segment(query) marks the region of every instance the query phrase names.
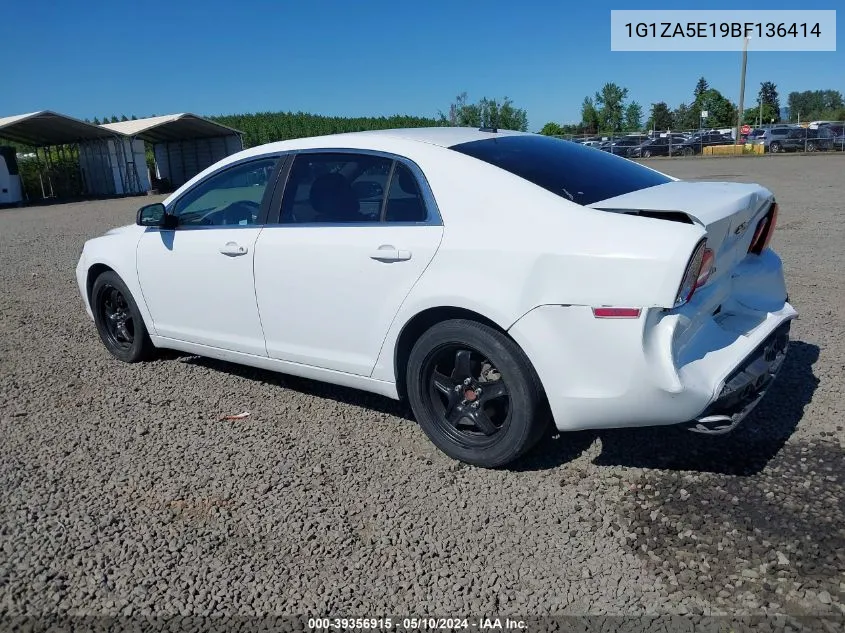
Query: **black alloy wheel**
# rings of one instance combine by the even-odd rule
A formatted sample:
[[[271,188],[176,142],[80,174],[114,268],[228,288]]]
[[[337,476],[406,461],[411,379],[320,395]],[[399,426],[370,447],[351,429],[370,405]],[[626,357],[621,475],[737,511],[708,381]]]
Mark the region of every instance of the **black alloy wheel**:
[[[436,446],[451,457],[477,466],[496,467],[512,462],[534,446],[548,427],[550,416],[540,380],[526,354],[507,334],[486,324],[466,319],[456,319],[439,322],[423,333],[413,346],[406,365],[406,391],[414,414],[422,429]]]
[[[135,333],[134,320],[126,300],[120,289],[107,284],[103,289],[99,305],[109,341],[115,347],[126,350],[130,349],[134,341]]]
[[[122,361],[131,363],[146,359],[151,356],[154,349],[140,312],[128,288],[118,274],[113,271],[106,271],[99,275],[93,283],[90,299],[92,312],[97,330],[103,344],[112,355]]]
[[[436,413],[436,418],[444,433],[464,447],[478,447],[490,444],[492,438],[507,426],[510,401],[506,381],[491,362],[478,351],[462,345],[446,345],[431,355],[422,374],[428,377],[429,398]]]

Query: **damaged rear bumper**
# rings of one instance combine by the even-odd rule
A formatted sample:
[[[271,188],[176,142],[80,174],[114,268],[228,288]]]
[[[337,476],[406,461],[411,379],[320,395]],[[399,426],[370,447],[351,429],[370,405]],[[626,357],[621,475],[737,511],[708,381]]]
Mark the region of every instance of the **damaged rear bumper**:
[[[691,431],[708,434],[723,434],[732,431],[756,406],[761,400],[783,365],[788,350],[789,340],[790,321],[787,321],[770,334],[726,379],[718,396],[697,419],[690,422],[688,427]]]

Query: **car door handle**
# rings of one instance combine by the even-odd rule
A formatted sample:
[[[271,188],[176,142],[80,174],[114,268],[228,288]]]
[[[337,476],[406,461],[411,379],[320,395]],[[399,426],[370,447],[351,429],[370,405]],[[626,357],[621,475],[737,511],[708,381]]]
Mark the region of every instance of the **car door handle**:
[[[397,249],[391,245],[383,245],[371,253],[370,258],[379,261],[390,262],[405,261],[410,260],[412,255],[410,251]]]
[[[228,256],[233,257],[244,255],[248,252],[248,248],[240,245],[233,241],[229,241],[220,249],[220,253]]]

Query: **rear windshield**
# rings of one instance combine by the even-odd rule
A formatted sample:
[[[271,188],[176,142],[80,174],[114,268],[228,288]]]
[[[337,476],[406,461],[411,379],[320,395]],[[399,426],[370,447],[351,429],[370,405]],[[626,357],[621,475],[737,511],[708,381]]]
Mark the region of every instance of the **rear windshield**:
[[[538,135],[519,135],[494,138],[453,145],[451,149],[481,160],[519,176],[553,193],[582,205],[587,205],[609,198],[669,182],[671,179],[636,163],[603,151],[583,146],[576,143]]]

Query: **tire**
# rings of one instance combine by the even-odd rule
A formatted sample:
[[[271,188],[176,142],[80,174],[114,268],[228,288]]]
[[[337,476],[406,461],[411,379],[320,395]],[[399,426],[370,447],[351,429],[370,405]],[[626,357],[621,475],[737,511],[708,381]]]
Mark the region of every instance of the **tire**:
[[[770,144],[769,148],[771,153],[776,153],[780,152],[781,148],[781,146],[779,142],[776,141],[771,143]]]
[[[690,147],[685,147],[683,150],[683,155],[687,157],[693,156],[695,153],[694,149]]]
[[[806,147],[806,151],[809,152],[815,152],[817,149],[815,142],[809,142]]]
[[[505,465],[523,455],[536,444],[548,427],[549,416],[541,383],[528,358],[515,342],[499,331],[476,321],[457,319],[440,322],[422,334],[410,352],[406,374],[408,396],[413,413],[425,433],[438,448],[452,458],[477,466],[492,468]]]
[[[106,348],[115,358],[128,363],[135,363],[151,357],[155,348],[150,339],[140,312],[128,288],[119,276],[114,271],[106,271],[95,279],[91,294],[91,306],[99,336]]]
[[[651,151],[649,150],[645,150],[642,154],[643,158],[647,158],[651,157]]]

